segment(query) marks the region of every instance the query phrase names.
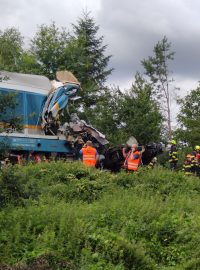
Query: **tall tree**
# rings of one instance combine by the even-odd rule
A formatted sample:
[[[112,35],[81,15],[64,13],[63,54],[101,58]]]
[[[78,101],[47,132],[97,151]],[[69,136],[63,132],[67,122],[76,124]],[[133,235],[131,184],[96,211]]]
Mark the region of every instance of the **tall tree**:
[[[40,73],[52,79],[53,78],[55,77],[55,72],[59,69],[64,66],[63,61],[63,57],[64,49],[66,48],[68,40],[68,34],[65,29],[60,30],[57,26],[56,28],[55,22],[50,25],[41,25],[38,30],[31,42],[31,51],[33,55],[37,61],[40,67]]]
[[[73,32],[71,36],[71,39],[66,50],[66,58],[69,65],[69,69],[72,70],[79,80],[81,82],[83,90],[81,94],[83,98],[81,102],[81,106],[85,113],[85,117],[90,120],[91,116],[91,112],[87,113],[88,109],[91,109],[97,102],[99,98],[104,92],[104,84],[108,76],[112,73],[112,68],[108,68],[109,61],[111,57],[110,55],[106,56],[106,52],[107,46],[103,44],[104,36],[98,36],[99,26],[97,26],[94,20],[88,12],[83,12],[83,16],[78,20],[76,24],[73,24]]]
[[[83,84],[89,80],[95,82],[98,86],[102,87],[106,80],[108,75],[110,75],[113,69],[108,68],[108,64],[111,57],[111,55],[105,57],[106,48],[107,50],[107,45],[103,45],[103,41],[104,37],[102,36],[98,37],[99,26],[97,26],[94,20],[88,12],[83,12],[83,17],[78,20],[77,24],[73,24],[73,41],[77,41],[79,45],[81,45],[82,60],[85,61],[80,61],[79,57],[73,62],[80,63],[84,68],[84,73],[82,76],[81,80]]]
[[[181,107],[180,109],[180,113],[178,115],[178,121],[180,125],[180,127],[176,132],[177,135],[180,140],[186,142],[191,146],[198,145],[200,144],[200,134],[199,130],[200,122],[200,83],[197,88],[192,90],[187,96],[183,98],[178,101]]]
[[[142,61],[142,64],[145,70],[145,73],[149,78],[153,88],[153,92],[155,97],[159,104],[164,117],[165,117],[167,124],[167,134],[169,140],[172,136],[171,117],[171,95],[173,90],[175,90],[175,87],[171,86],[173,80],[170,73],[169,66],[169,61],[173,60],[175,52],[171,51],[171,44],[165,36],[161,41],[156,44],[153,51],[154,55],[145,60]]]
[[[9,71],[27,73],[33,73],[37,74],[40,73],[40,67],[38,63],[36,58],[33,56],[29,50],[24,49],[23,44],[24,46],[24,39],[20,32],[16,28],[12,27],[13,28],[9,28],[4,31],[0,31],[0,69]]]
[[[150,142],[156,142],[160,141],[160,137],[162,124],[162,117],[156,102],[152,98],[152,88],[150,84],[145,81],[138,72],[135,77],[135,82],[130,90],[125,93],[123,101],[119,109],[119,118],[121,122],[123,131],[127,139],[130,136],[135,136],[140,144],[146,144]]]
[[[5,70],[13,71],[17,71],[19,67],[19,64],[21,60],[21,56],[23,52],[23,47],[22,49],[23,43],[23,38],[21,34],[17,29],[13,27],[14,28],[9,28],[4,31],[0,31],[0,69]]]

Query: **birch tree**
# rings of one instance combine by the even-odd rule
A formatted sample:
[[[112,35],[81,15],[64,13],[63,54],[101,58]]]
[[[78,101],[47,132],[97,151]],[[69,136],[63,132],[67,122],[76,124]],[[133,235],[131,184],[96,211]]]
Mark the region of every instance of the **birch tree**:
[[[171,51],[171,44],[165,36],[163,39],[156,44],[153,51],[153,55],[142,61],[142,64],[145,70],[145,74],[149,77],[153,90],[153,94],[155,99],[158,103],[165,120],[166,131],[168,139],[170,140],[172,136],[171,117],[171,101],[172,93],[175,89],[172,84],[173,80],[171,72],[169,68],[169,61],[173,61],[175,52]]]

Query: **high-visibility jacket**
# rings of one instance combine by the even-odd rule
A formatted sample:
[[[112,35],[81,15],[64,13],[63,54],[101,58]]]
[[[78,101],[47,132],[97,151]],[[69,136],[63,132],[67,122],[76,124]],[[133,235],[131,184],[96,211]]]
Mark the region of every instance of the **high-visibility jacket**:
[[[95,167],[96,163],[97,150],[94,147],[88,146],[82,148],[83,159],[83,163],[88,166]]]
[[[188,160],[186,160],[183,165],[183,169],[182,170],[184,171],[185,175],[190,175],[194,174],[195,170],[194,172],[194,166],[191,159],[190,161]]]
[[[175,145],[172,145],[170,150],[169,153],[169,162],[172,163],[177,163],[178,161],[178,156],[177,149]]]
[[[140,165],[141,156],[140,152],[136,150],[136,151],[130,153],[127,159],[128,169],[129,170],[137,171],[138,169],[139,163]]]

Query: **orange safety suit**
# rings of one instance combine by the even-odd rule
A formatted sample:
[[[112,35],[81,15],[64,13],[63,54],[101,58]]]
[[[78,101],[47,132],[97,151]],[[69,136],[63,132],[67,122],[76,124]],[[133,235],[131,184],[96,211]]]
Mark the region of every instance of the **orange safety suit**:
[[[141,156],[140,152],[136,150],[136,151],[130,153],[127,159],[128,170],[137,171],[138,169],[139,163],[140,165]]]
[[[88,166],[95,167],[96,163],[97,150],[94,147],[88,146],[82,148],[83,159],[83,163]]]

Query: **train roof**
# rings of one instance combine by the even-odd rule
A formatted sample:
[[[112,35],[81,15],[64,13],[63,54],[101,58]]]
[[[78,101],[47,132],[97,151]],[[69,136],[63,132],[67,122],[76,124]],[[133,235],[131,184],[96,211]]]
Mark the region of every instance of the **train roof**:
[[[50,81],[47,77],[39,75],[28,74],[16,73],[4,71],[0,71],[0,78],[4,78],[0,82],[0,87],[3,88],[15,90],[24,91],[30,92],[43,94],[47,95],[48,93],[51,89],[51,85]]]

